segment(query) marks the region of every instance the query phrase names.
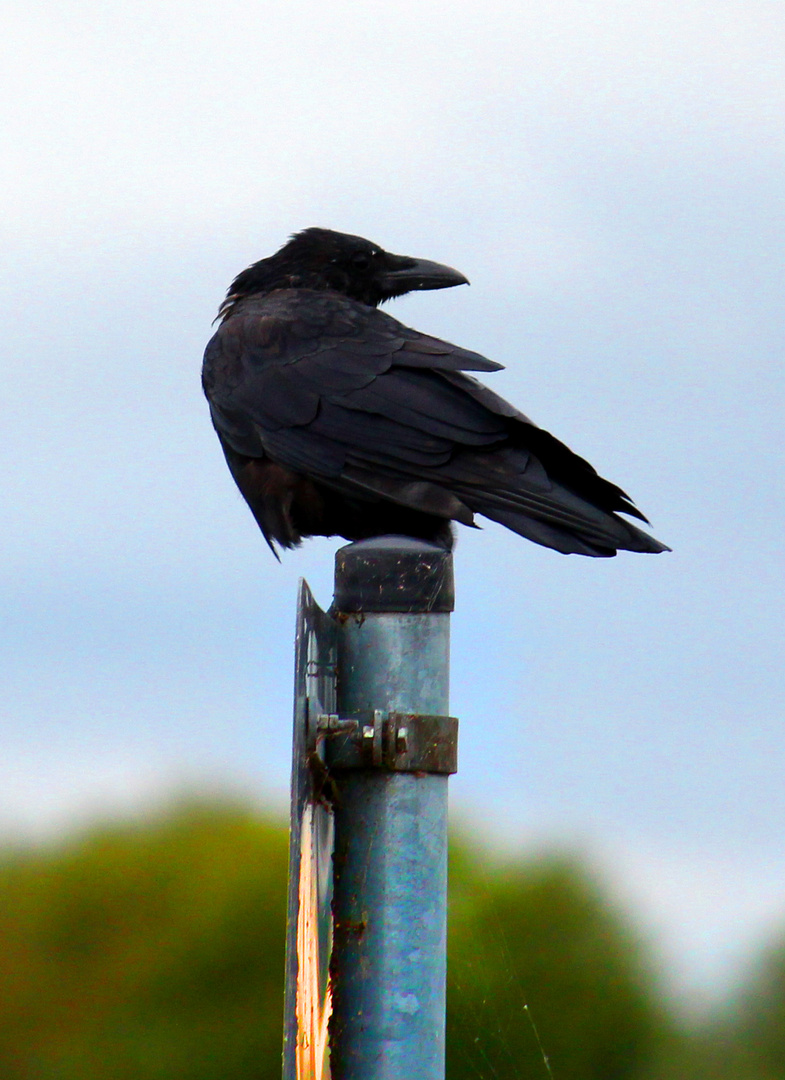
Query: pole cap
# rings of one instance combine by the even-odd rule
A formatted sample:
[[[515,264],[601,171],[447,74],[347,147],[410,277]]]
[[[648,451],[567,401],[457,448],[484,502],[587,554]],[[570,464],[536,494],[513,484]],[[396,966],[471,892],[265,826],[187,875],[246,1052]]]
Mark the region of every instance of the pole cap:
[[[382,536],[350,544],[338,549],[335,560],[335,590],[332,613],[378,612],[409,613],[450,612],[454,610],[454,586],[452,554],[444,548],[405,536]]]

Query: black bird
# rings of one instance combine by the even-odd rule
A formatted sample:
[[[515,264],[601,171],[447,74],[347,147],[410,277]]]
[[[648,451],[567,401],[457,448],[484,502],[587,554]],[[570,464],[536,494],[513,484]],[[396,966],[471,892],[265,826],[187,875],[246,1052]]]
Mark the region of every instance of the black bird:
[[[254,264],[236,277],[219,311],[220,326],[206,348],[202,384],[229,468],[271,549],[296,547],[304,537],[340,535],[351,541],[386,534],[403,534],[452,547],[452,520],[471,526],[479,513],[533,541],[565,553],[613,557],[618,549],[657,553],[668,548],[618,515],[617,511],[647,521],[621,489],[600,477],[592,466],[464,371],[496,371],[502,366],[474,353],[405,327],[376,305],[413,290],[440,289],[469,282],[460,272],[437,263],[390,254],[367,239],[313,227],[294,235],[278,253]]]

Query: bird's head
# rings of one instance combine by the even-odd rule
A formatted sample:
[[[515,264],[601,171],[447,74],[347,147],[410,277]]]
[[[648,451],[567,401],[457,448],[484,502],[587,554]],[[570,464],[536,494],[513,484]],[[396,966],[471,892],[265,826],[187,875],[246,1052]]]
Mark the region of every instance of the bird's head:
[[[413,290],[441,289],[469,282],[466,277],[456,270],[435,262],[392,254],[366,239],[321,228],[310,228],[296,234],[275,254],[254,264],[239,274],[232,284],[222,307],[222,313],[243,297],[286,288],[303,288],[334,291],[372,307]]]

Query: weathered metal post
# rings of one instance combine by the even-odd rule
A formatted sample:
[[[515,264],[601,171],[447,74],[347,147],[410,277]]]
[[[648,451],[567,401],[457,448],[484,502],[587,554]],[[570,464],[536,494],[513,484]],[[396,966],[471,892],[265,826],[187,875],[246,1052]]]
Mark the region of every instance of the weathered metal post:
[[[336,781],[332,959],[329,967],[333,1001],[329,1035],[331,1076],[338,1080],[444,1080],[447,842],[447,779],[456,768],[458,722],[447,716],[449,687],[449,614],[455,605],[451,553],[409,538],[384,537],[345,546],[336,555],[335,595],[332,613],[338,624],[338,718],[357,718],[355,731],[339,733],[327,743],[327,764]]]

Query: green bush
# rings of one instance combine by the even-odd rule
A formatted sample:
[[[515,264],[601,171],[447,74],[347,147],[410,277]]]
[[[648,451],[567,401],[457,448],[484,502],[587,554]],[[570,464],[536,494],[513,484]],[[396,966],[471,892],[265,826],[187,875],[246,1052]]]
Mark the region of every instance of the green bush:
[[[588,1080],[621,1080],[641,1076],[655,1053],[663,1019],[654,997],[639,945],[578,863],[561,859],[548,859],[519,867],[482,869],[481,859],[453,858],[448,987],[448,1076],[453,1080],[481,1076],[545,1078],[550,1075]]]
[[[245,811],[216,806],[186,809],[149,824],[94,833],[60,851],[17,857],[0,874],[0,939],[4,944],[0,970],[0,1075],[6,1080],[257,1080],[279,1075],[287,856],[286,832]]]
[[[736,1048],[746,1065],[750,1075],[761,1080],[785,1080],[785,937],[770,946],[759,959],[737,1001],[738,1019],[734,1026]]]
[[[280,1077],[287,856],[286,829],[244,808],[221,805],[184,806],[142,823],[101,829],[54,847],[8,855],[0,867],[0,1077],[5,1080],[262,1080]],[[649,987],[640,948],[580,865],[562,860],[512,868],[485,863],[462,844],[452,850],[448,1023],[448,1077],[548,1078],[543,1052],[557,1080],[621,1080],[642,1076],[663,1020]]]

